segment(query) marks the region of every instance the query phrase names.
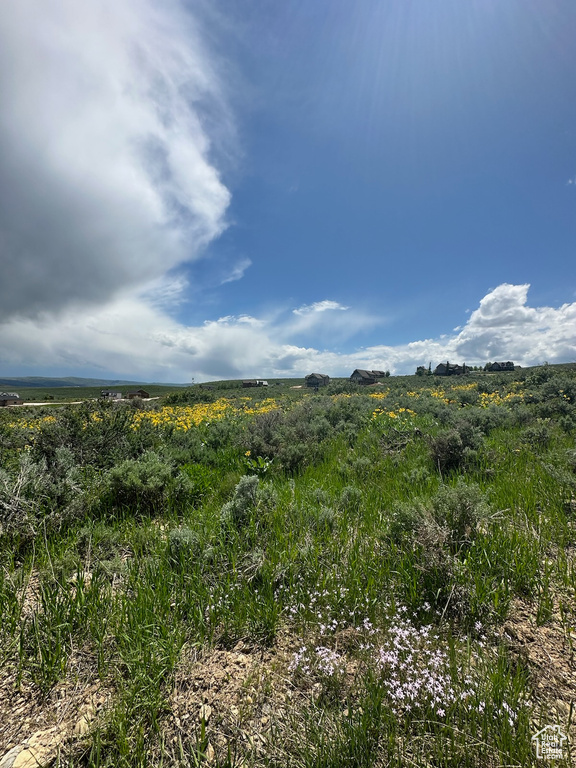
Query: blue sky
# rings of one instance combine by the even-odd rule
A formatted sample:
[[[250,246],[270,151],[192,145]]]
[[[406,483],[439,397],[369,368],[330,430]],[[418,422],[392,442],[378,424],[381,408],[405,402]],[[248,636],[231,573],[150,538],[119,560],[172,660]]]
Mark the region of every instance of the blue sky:
[[[0,367],[6,375],[42,374],[113,375],[172,381],[250,376],[300,376],[313,370],[347,376],[354,367],[378,367],[402,374],[443,358],[471,364],[509,358],[524,365],[576,360],[576,6],[570,0],[387,0],[217,0],[212,3],[140,0],[78,4],[70,0],[21,0],[15,13],[0,22],[0,83],[6,96],[0,130],[0,259],[10,277],[0,288]]]

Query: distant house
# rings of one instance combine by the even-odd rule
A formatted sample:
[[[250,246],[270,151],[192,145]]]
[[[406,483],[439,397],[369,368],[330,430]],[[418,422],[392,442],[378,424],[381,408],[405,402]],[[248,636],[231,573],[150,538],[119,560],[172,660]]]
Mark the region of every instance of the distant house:
[[[313,373],[305,377],[305,385],[308,387],[313,387],[317,388],[321,386],[325,386],[329,384],[330,378],[328,375],[316,373]]]
[[[428,368],[424,366],[418,366],[416,370],[416,375],[421,376],[427,375],[428,373]]]
[[[13,405],[21,405],[24,401],[20,397],[18,393],[14,393],[0,392],[0,407],[3,407]]]
[[[462,366],[457,364],[451,364],[448,362],[445,364],[441,363],[436,367],[434,371],[434,375],[441,376],[462,375],[467,373],[469,369],[466,365]]]
[[[105,399],[122,399],[122,394],[123,393],[114,391],[106,390],[102,390],[101,393],[101,397]]]
[[[488,371],[496,372],[509,371],[514,371],[515,369],[514,363],[510,361],[505,362],[495,362],[490,364],[487,368]]]
[[[137,398],[146,399],[150,398],[150,394],[144,390],[143,389],[139,389],[133,392],[128,392],[126,396],[129,399],[133,399]]]
[[[380,378],[385,378],[388,374],[386,372],[377,370],[368,371],[373,375],[373,377],[377,379]]]
[[[355,383],[362,385],[368,385],[376,383],[376,378],[372,371],[365,370],[361,369],[357,369],[350,375],[350,382]]]
[[[242,387],[244,388],[257,387],[268,386],[268,382],[265,380],[259,380],[254,379],[250,380],[242,380]]]

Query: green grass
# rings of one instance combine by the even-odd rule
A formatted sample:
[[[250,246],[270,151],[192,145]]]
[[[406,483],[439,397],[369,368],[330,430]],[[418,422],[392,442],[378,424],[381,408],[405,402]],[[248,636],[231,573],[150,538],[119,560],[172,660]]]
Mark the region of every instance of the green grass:
[[[504,625],[521,604],[533,623],[565,637],[564,646],[549,649],[569,665],[574,616],[575,455],[574,402],[562,398],[557,417],[548,415],[552,400],[541,392],[572,392],[573,371],[488,377],[495,404],[481,408],[477,388],[457,389],[479,377],[456,381],[394,376],[374,391],[387,391],[386,398],[370,398],[366,389],[341,387],[319,393],[270,387],[266,392],[233,388],[216,391],[215,397],[276,398],[279,409],[271,415],[237,415],[179,432],[158,427],[134,429],[116,408],[79,411],[74,419],[62,413],[29,436],[0,418],[2,473],[0,480],[0,675],[8,684],[38,698],[38,708],[52,712],[54,691],[63,684],[106,689],[109,703],[83,741],[72,737],[58,759],[59,766],[203,765],[254,766],[520,766],[537,764],[531,740],[538,724],[557,723],[568,729],[538,685],[538,670],[507,641]],[[205,667],[216,682],[202,694],[187,660],[236,659],[240,650],[269,682],[244,705],[249,680]],[[175,696],[191,687],[187,728],[175,727]],[[216,710],[209,721],[200,721],[196,713],[204,695]],[[264,735],[249,741],[244,734],[249,725]],[[569,702],[570,690],[559,688],[557,698]],[[506,393],[521,391],[524,397],[506,400]]]
[[[118,390],[125,394],[129,391],[134,391],[142,387],[153,397],[164,396],[179,390],[173,386],[149,384],[142,385],[107,387],[85,387],[81,386],[65,387],[25,387],[17,390],[24,402],[53,402],[54,404],[75,401],[91,400],[99,398],[103,389]]]

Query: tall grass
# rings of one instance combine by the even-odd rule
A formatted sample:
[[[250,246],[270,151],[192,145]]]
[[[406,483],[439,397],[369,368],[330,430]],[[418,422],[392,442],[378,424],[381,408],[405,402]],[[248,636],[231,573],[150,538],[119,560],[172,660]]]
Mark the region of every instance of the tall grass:
[[[55,686],[75,675],[77,687],[97,683],[109,691],[111,703],[83,742],[70,741],[59,765],[105,766],[214,765],[374,766],[387,765],[487,766],[536,764],[531,740],[536,714],[545,719],[547,702],[541,698],[531,670],[504,640],[503,625],[520,601],[538,626],[560,627],[568,638],[573,625],[575,480],[573,402],[561,397],[557,420],[552,407],[556,389],[571,393],[570,373],[562,373],[562,386],[549,377],[520,380],[509,374],[479,383],[389,378],[377,398],[355,390],[327,394],[302,392],[251,403],[242,390],[230,390],[231,405],[184,429],[163,419],[133,419],[133,411],[96,406],[35,423],[1,415],[0,566],[0,671],[13,685],[37,694],[40,707],[49,708]],[[219,732],[218,721],[197,721],[188,735],[172,730],[172,696],[183,659],[195,648],[201,659],[215,649],[240,648],[274,670],[277,690],[266,694],[292,703],[272,718],[267,738],[248,743],[229,729]],[[17,485],[24,454],[34,483]],[[436,689],[435,700],[421,684],[423,679]]]

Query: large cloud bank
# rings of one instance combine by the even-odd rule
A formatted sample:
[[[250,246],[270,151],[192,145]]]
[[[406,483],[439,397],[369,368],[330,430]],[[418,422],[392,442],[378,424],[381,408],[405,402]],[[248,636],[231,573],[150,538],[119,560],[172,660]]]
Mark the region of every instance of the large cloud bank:
[[[576,361],[576,303],[565,304],[557,308],[527,306],[528,285],[503,284],[486,294],[462,330],[438,339],[425,339],[398,346],[377,345],[344,354],[296,345],[301,315],[290,312],[269,318],[225,317],[193,328],[180,325],[157,308],[147,305],[136,299],[119,301],[81,317],[71,311],[57,322],[28,319],[15,320],[0,328],[0,359],[11,368],[34,360],[38,368],[55,364],[68,371],[98,370],[141,378],[169,381],[205,380],[249,376],[300,376],[316,370],[336,376],[349,374],[356,367],[387,369],[394,373],[413,373],[417,365],[447,360],[472,364],[504,359],[523,365]],[[304,309],[310,332],[316,319],[322,328],[328,316],[349,316],[351,322],[365,323],[363,315],[332,302],[323,301]]]
[[[167,310],[184,296],[186,285],[176,267],[200,256],[207,245],[224,231],[230,195],[220,176],[222,161],[234,153],[234,128],[217,62],[198,13],[209,4],[150,0],[15,0],[0,18],[0,268],[0,364],[5,375],[46,372],[114,375],[160,381],[182,381],[247,376],[297,376],[316,370],[334,375],[348,375],[354,367],[388,369],[396,373],[412,372],[417,365],[448,359],[471,364],[507,358],[521,364],[575,360],[576,303],[553,307],[530,307],[527,302],[528,285],[500,285],[484,296],[464,327],[439,339],[426,339],[399,346],[372,346],[343,354],[332,351],[358,333],[381,326],[381,318],[321,296],[316,302],[258,317],[223,317],[192,328],[176,322]],[[240,280],[251,261],[245,257],[221,282]]]
[[[86,3],[75,0],[16,0],[0,16],[0,250],[3,278],[0,282],[0,320],[37,317],[44,312],[58,312],[72,305],[101,305],[114,297],[157,279],[182,262],[197,257],[203,246],[223,231],[229,195],[212,160],[214,135],[224,142],[230,122],[213,58],[205,49],[198,21],[175,0],[100,0]]]

